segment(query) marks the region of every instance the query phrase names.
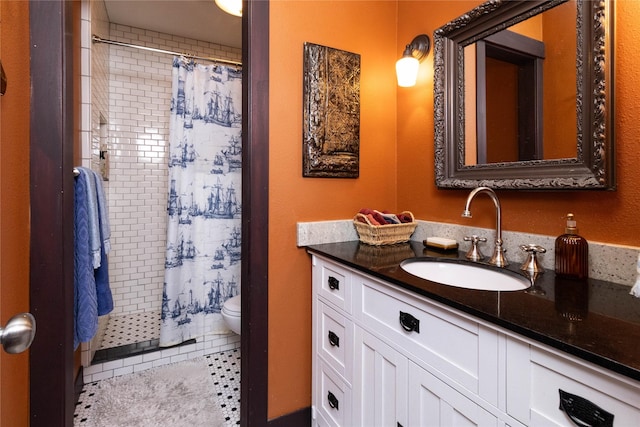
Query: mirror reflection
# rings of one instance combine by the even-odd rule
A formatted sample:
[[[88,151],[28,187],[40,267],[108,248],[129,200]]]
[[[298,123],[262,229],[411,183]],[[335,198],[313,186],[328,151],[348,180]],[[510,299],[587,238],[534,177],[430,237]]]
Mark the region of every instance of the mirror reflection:
[[[573,24],[576,20],[576,1],[569,1],[464,47],[465,91],[465,165],[550,159],[577,158],[576,137],[576,34]]]

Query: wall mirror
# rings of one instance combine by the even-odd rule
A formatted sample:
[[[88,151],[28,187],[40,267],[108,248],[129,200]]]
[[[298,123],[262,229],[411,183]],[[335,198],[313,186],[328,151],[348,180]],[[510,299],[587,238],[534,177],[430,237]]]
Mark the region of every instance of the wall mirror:
[[[537,1],[489,0],[437,29],[434,34],[434,113],[435,135],[435,177],[438,188],[472,188],[480,185],[508,189],[615,189],[613,114],[613,3],[608,0],[543,0]]]

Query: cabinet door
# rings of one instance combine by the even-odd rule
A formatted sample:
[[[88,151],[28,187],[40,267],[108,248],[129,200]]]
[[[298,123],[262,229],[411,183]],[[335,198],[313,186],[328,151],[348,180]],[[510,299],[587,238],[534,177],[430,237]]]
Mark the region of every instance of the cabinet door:
[[[379,339],[358,327],[355,327],[355,355],[353,400],[354,404],[354,425],[371,427],[380,426],[387,427],[406,426],[407,412],[407,376],[408,362],[407,358]]]
[[[409,362],[409,378],[408,382],[409,386],[408,392],[409,396],[408,404],[409,418],[408,426],[424,427],[429,426],[456,427],[461,426],[498,426],[498,421],[496,417],[483,409],[476,403],[470,400],[413,362]]]

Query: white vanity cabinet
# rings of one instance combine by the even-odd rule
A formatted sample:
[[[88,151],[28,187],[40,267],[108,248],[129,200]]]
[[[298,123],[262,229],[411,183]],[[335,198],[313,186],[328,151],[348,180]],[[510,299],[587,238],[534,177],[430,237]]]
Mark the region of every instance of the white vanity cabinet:
[[[313,254],[313,416],[314,426],[447,426],[464,424],[469,425],[498,425],[498,415],[484,409],[478,401],[490,406],[498,405],[498,333],[439,305]]]
[[[312,424],[319,426],[405,427],[474,425],[487,426],[559,425],[574,426],[564,410],[559,409],[559,389],[569,393],[569,405],[584,406],[581,397],[605,410],[594,414],[606,418],[606,411],[615,414],[614,426],[640,426],[640,387],[639,383],[540,344],[409,291],[316,254],[312,253],[313,286],[312,403]]]

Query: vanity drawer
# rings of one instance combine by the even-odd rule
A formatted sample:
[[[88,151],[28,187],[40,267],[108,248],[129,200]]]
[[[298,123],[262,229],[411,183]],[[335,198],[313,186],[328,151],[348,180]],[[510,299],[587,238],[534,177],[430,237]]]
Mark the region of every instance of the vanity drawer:
[[[539,426],[575,426],[569,415],[573,411],[577,411],[577,418],[583,420],[595,414],[602,420],[601,426],[640,426],[640,384],[634,381],[583,362],[574,361],[559,355],[515,339],[509,339],[507,346],[507,412],[526,425]],[[565,410],[561,409],[561,390],[567,402]]]
[[[391,344],[404,349],[423,362],[474,393],[481,395],[491,402],[496,402],[496,387],[497,334],[489,329],[481,327],[477,323],[434,304],[386,285],[365,279],[353,288],[361,294],[353,298],[360,303],[355,308],[354,317],[360,318],[363,325],[378,334],[387,337]],[[481,374],[485,379],[481,390],[480,383]]]
[[[319,333],[316,334],[316,347],[320,356],[340,374],[344,378],[349,382],[351,381],[352,371],[353,337],[353,323],[335,310],[318,300],[317,312],[317,326]]]
[[[352,273],[347,269],[314,255],[313,260],[314,287],[318,287],[313,291],[342,311],[343,310],[347,313],[351,313],[351,283]]]
[[[317,377],[316,385],[317,389],[317,393],[314,399],[315,409],[321,417],[320,419],[327,425],[333,427],[350,426],[352,413],[352,393],[349,387],[323,360],[319,359],[317,365],[316,373]]]

